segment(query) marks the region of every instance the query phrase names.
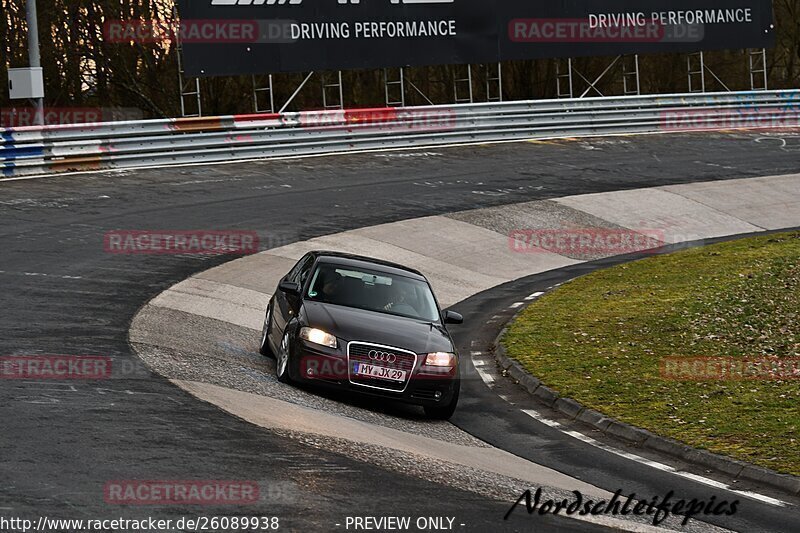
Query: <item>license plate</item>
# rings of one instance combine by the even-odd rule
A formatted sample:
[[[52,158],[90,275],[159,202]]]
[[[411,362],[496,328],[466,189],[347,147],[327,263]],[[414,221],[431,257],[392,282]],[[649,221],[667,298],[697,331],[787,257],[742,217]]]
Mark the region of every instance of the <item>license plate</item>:
[[[354,375],[359,376],[381,379],[391,381],[403,382],[406,378],[407,372],[402,370],[355,362],[354,365]]]

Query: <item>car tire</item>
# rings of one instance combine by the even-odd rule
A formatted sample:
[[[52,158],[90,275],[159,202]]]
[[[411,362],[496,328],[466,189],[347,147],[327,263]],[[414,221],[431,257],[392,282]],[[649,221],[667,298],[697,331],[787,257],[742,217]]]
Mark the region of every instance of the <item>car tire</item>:
[[[287,384],[291,383],[292,381],[290,374],[290,351],[289,347],[290,343],[289,338],[289,333],[288,331],[284,333],[280,346],[276,355],[276,376],[279,382]]]
[[[270,304],[267,309],[265,319],[262,328],[261,338],[259,350],[260,354],[268,357],[275,358],[275,355],[269,345],[269,339],[268,337],[270,324],[272,316],[272,310]]]
[[[448,404],[439,406],[424,406],[424,410],[427,417],[434,420],[448,420],[454,413],[458,403],[460,391],[460,381],[457,382],[453,396]]]

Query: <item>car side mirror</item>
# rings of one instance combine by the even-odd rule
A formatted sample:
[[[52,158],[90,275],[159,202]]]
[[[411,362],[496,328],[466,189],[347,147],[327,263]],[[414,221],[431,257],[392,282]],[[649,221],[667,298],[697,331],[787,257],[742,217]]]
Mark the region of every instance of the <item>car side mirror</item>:
[[[300,294],[300,287],[298,283],[294,282],[286,281],[282,281],[279,285],[279,290],[285,293],[297,296]]]
[[[458,313],[453,311],[448,310],[444,312],[444,320],[445,324],[462,324],[464,319],[462,315]]]

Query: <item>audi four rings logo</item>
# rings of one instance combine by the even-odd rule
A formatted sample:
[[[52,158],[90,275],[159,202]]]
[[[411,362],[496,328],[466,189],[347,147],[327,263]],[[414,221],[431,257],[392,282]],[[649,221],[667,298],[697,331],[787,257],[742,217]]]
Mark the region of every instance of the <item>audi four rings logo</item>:
[[[368,354],[369,358],[374,361],[390,363],[394,363],[396,360],[396,355],[391,353],[374,350],[370,350]]]
[[[211,6],[248,6],[271,5],[298,5],[303,3],[303,0],[211,0]],[[456,0],[388,0],[392,4],[435,4],[454,3]],[[344,5],[350,4],[357,5],[361,3],[361,0],[337,0],[337,4]]]

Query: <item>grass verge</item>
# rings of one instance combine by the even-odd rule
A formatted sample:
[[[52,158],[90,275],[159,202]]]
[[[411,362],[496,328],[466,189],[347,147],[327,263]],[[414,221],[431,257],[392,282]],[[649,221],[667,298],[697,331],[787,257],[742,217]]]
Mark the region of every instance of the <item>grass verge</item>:
[[[800,232],[789,232],[717,244],[649,258],[600,271],[579,278],[546,295],[525,310],[509,328],[502,341],[509,356],[562,395],[621,420],[697,447],[794,475],[800,475],[800,375],[788,376],[785,371],[764,379],[710,379],[702,380],[668,379],[663,364],[671,358],[721,357],[736,363],[751,359],[788,360],[800,356]]]

